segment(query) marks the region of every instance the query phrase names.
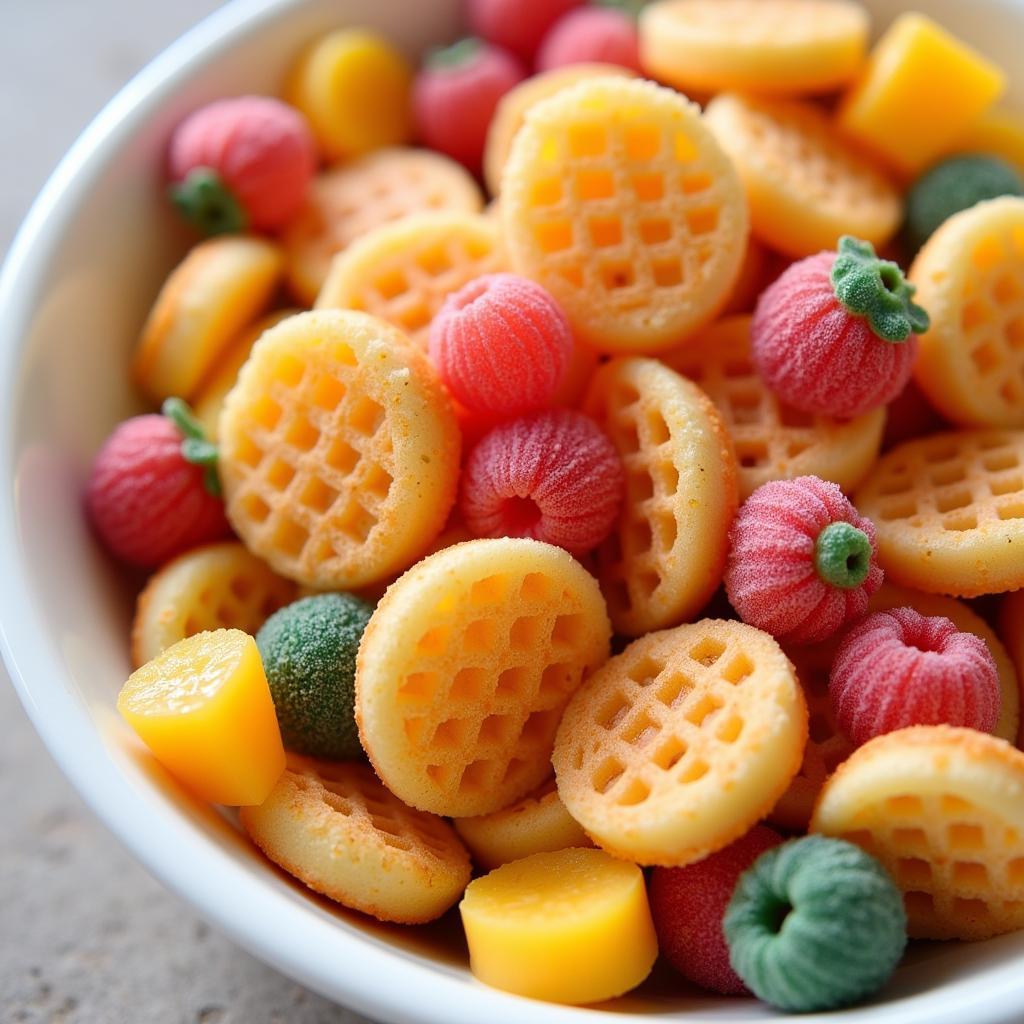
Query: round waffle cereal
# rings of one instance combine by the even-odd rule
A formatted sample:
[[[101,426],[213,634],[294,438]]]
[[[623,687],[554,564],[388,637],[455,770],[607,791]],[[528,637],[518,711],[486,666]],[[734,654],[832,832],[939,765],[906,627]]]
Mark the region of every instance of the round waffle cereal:
[[[281,278],[282,258],[279,247],[266,240],[245,236],[222,236],[197,244],[167,278],[145,323],[132,361],[135,381],[149,398],[158,403],[171,396],[191,400],[205,377],[234,339],[268,307]]]
[[[402,800],[421,809],[463,818],[503,809],[538,786],[548,774],[551,748],[562,710],[585,673],[608,657],[610,629],[602,597],[594,579],[564,550],[531,539],[479,539],[450,547],[423,560],[389,588],[366,628],[357,660],[356,713],[362,743],[381,779]]]
[[[704,112],[707,123],[724,149],[735,162],[749,199],[752,230],[762,241],[781,252],[800,257],[835,248],[841,235],[851,234],[881,247],[897,231],[903,214],[900,194],[877,169],[839,137],[826,115],[812,105],[780,101],[767,101],[724,92],[713,99]]]
[[[920,348],[914,371],[917,383],[933,405],[955,424],[1024,428],[1024,198],[1007,196],[978,204],[951,217],[931,237],[913,262],[909,278],[917,288],[916,300],[928,311],[932,325],[920,338]]]
[[[482,193],[469,173],[457,163],[435,152],[398,147],[375,151],[351,163],[321,173],[314,179],[304,208],[289,225],[282,236],[288,285],[296,298],[306,306],[313,304],[328,274],[333,257],[358,238],[377,227],[416,212],[442,209],[477,214],[483,207]]]
[[[296,598],[296,584],[277,575],[240,543],[231,541],[199,547],[170,561],[152,576],[138,597],[131,635],[132,664],[138,668],[180,640],[200,632],[234,628],[254,635],[270,615]]]
[[[642,64],[649,74],[690,94],[692,90],[710,92],[731,89],[765,95],[789,96],[830,91],[848,83],[858,72],[864,60],[869,27],[867,14],[859,5],[842,0],[671,0],[646,7],[639,22]]]
[[[447,296],[479,276],[506,269],[497,222],[481,214],[436,212],[411,215],[371,231],[336,256],[315,304],[318,309],[355,309],[371,313],[403,329],[425,352],[430,325]]]
[[[590,847],[592,843],[580,825],[569,814],[558,795],[553,775],[536,790],[508,807],[490,814],[454,820],[455,829],[469,849],[476,864],[486,870],[538,853],[571,848]]]
[[[945,432],[901,444],[880,458],[866,484],[857,491],[855,505],[876,524],[879,561],[892,581],[923,591],[970,597],[1024,587],[1024,432],[991,429]]]
[[[722,417],[736,447],[741,501],[767,481],[813,475],[832,481],[848,491],[860,484],[878,457],[886,420],[885,408],[880,408],[848,421],[804,413],[782,402],[758,375],[750,356],[750,315],[737,315],[720,320],[695,338],[660,357],[670,367],[693,380],[709,395]]]
[[[443,526],[454,499],[458,473],[460,438],[455,416],[430,364],[395,327],[366,314],[352,311],[315,311],[294,316],[262,335],[225,403],[220,422],[220,469],[229,521],[249,548],[282,575],[320,589],[347,589],[371,583],[410,565],[426,549]]]
[[[344,905],[386,921],[415,925],[436,919],[459,899],[471,877],[469,855],[449,824],[436,816],[409,808],[389,792],[365,765],[353,762],[330,764],[290,758],[288,768],[264,804],[240,810],[242,826],[267,857],[312,889]]]
[[[1024,755],[1005,741],[973,730],[946,726],[919,726],[884,734],[861,746],[825,784],[812,820],[812,830],[852,841],[880,860],[903,892],[911,938],[977,940],[1024,927]]]
[[[771,636],[739,621],[705,620],[649,635],[634,642],[590,677],[571,700],[558,730],[553,757],[559,793],[568,811],[597,843],[614,855],[646,864],[683,866],[731,843],[769,812],[797,772],[807,737],[807,708],[792,665]]]
[[[560,301],[577,335],[602,351],[649,352],[672,346],[710,320],[727,299],[742,263],[749,224],[742,186],[732,164],[703,123],[697,106],[679,94],[646,81],[603,77],[586,80],[532,106],[514,140],[502,179],[501,208],[506,244],[513,269],[542,283]]]
[[[738,504],[736,463],[730,438],[715,407],[697,386],[654,359],[618,358],[602,366],[595,375],[583,408],[606,430],[623,462],[627,480],[627,496],[622,518],[598,551],[599,576],[616,632],[632,636],[679,623],[700,610],[721,582],[728,543],[728,531]]]

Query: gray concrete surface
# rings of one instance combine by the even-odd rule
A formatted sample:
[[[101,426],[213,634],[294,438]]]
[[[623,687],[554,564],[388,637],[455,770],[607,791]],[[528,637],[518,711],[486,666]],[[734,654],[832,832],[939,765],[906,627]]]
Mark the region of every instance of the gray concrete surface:
[[[92,817],[49,758],[0,669],[0,806],[4,811],[0,837],[0,1023],[17,1024],[365,1024],[366,1019],[328,1003],[246,955],[195,917],[185,905],[161,888]],[[0,253],[5,252],[28,204],[70,142],[111,94],[155,53],[216,5],[215,0],[176,0],[172,3],[103,0],[0,0]]]

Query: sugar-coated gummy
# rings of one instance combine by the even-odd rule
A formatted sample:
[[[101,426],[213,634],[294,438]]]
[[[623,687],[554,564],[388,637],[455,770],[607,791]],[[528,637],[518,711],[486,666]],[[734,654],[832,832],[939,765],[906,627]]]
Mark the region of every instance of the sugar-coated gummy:
[[[635,18],[622,11],[608,8],[588,7],[569,12],[555,24],[545,38],[537,54],[536,65],[540,72],[576,63],[595,62],[621,66],[640,73],[639,42]]]

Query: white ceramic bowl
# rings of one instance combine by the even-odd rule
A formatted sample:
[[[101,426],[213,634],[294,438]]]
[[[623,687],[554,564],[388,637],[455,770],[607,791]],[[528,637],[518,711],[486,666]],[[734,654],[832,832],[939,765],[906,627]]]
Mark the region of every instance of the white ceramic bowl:
[[[201,101],[242,92],[277,92],[284,70],[302,43],[329,28],[348,23],[376,26],[411,52],[456,36],[459,0],[234,0],[175,44],[124,88],[79,139],[39,196],[14,244],[0,280],[1,478],[11,483],[0,500],[0,628],[4,659],[22,700],[51,753],[97,814],[151,872],[247,950],[321,993],[385,1021],[412,1024],[560,1024],[606,1021],[641,1022],[656,1014],[691,1021],[763,1021],[777,1016],[753,1000],[715,999],[662,978],[605,1008],[572,1009],[528,1001],[481,986],[468,973],[457,923],[415,931],[380,926],[312,897],[255,854],[232,819],[192,800],[142,752],[114,711],[116,693],[128,673],[127,634],[131,605],[131,585],[105,561],[89,536],[80,511],[80,492],[91,456],[116,421],[136,410],[124,369],[139,326],[160,282],[188,244],[164,200],[160,173],[169,127]],[[938,945],[916,949],[877,1003],[841,1014],[847,1022],[1007,1022],[1024,1020],[1024,933],[970,946]],[[1017,106],[1024,95],[1024,2],[1009,0],[918,0],[917,4],[1017,74]],[[869,4],[881,27],[904,2],[873,0]],[[803,1016],[807,1024],[839,1015]]]

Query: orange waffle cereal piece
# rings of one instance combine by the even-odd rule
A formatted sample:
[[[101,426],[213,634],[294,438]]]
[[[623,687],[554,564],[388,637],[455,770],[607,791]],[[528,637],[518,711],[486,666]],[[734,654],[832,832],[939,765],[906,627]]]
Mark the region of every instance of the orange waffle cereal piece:
[[[859,5],[842,0],[669,0],[645,7],[639,22],[642,65],[650,75],[683,91],[714,92],[731,89],[764,95],[785,96],[827,92],[847,84],[860,70],[865,58],[869,25],[867,13]]]
[[[280,281],[283,260],[279,248],[269,241],[247,236],[221,236],[197,244],[170,274],[152,307],[136,347],[132,369],[135,380],[146,395],[156,403],[173,396],[192,400],[203,380],[238,334],[260,316],[269,304]]]
[[[632,636],[679,623],[700,610],[721,582],[727,548],[727,534],[738,504],[736,463],[731,442],[715,406],[698,387],[654,359],[620,358],[603,365],[595,375],[583,409],[604,428],[622,458],[627,480],[627,497],[620,523],[598,550],[599,576],[616,632]]]
[[[479,276],[506,269],[497,222],[480,214],[438,212],[415,214],[380,227],[359,239],[336,256],[315,304],[318,309],[356,309],[371,313],[403,329],[424,352],[431,322],[447,296]]]
[[[745,500],[758,487],[771,480],[811,475],[833,481],[848,492],[860,484],[878,457],[886,420],[885,408],[879,408],[848,421],[804,413],[782,402],[757,374],[750,357],[750,315],[739,315],[722,319],[685,344],[661,356],[666,365],[695,381],[715,404],[734,443],[738,465],[740,500]]]
[[[436,919],[459,899],[471,877],[469,855],[449,824],[436,816],[409,808],[389,792],[365,765],[353,762],[330,764],[289,758],[289,767],[263,804],[241,811],[242,826],[269,859],[312,889],[348,907],[388,921],[415,925]]]
[[[721,317],[753,311],[761,292],[768,286],[775,274],[777,261],[773,254],[752,235],[748,236],[747,244],[739,274],[727,301],[721,312]]]
[[[1005,741],[973,730],[946,726],[919,726],[884,734],[861,746],[825,784],[810,827],[816,831],[855,843],[880,860],[903,892],[911,938],[977,940],[1024,927],[1024,804],[1019,797],[1024,787],[1024,755]]]
[[[913,262],[909,278],[918,290],[914,299],[928,310],[931,328],[920,337],[919,352],[914,371],[916,381],[931,403],[952,422],[970,426],[1024,427],[1024,198],[1007,196],[977,204],[952,216],[932,235]]]
[[[614,855],[643,864],[683,866],[730,844],[770,811],[798,771],[807,737],[807,708],[792,665],[772,636],[738,621],[706,620],[643,636],[589,677],[570,702],[558,731],[553,758],[561,798],[569,812],[602,847]]]
[[[420,809],[461,817],[485,814],[504,808],[536,788],[548,776],[551,747],[562,710],[585,673],[608,657],[610,626],[596,581],[564,550],[534,540],[505,538],[475,540],[441,551],[420,562],[387,590],[364,633],[357,662],[356,711],[361,740],[380,778],[400,799]]]
[[[377,227],[413,213],[434,210],[479,213],[484,199],[472,176],[456,162],[430,151],[397,147],[373,152],[352,163],[320,173],[312,182],[306,204],[282,235],[288,287],[303,306],[313,304],[328,274],[333,257],[358,238]]]
[[[364,313],[349,311],[317,311],[290,317],[265,334],[253,350],[225,404],[220,423],[220,468],[228,517],[243,542],[281,575],[319,589],[347,589],[366,585],[407,567],[426,549],[443,526],[453,502],[458,474],[460,439],[455,416],[430,364],[396,328]]]
[[[995,430],[965,430],[937,434],[901,444],[880,458],[866,484],[856,494],[855,505],[876,524],[879,562],[894,582],[923,591],[969,597],[1015,589],[1024,585],[1024,432]]]
[[[835,248],[841,235],[850,234],[881,247],[897,232],[902,216],[902,198],[890,182],[865,158],[841,139],[824,113],[812,105],[793,102],[763,100],[726,92],[715,97],[705,110],[707,124],[736,165],[748,196],[752,230],[761,240],[776,250],[799,258]]]
[[[672,346],[712,319],[728,297],[741,266],[749,223],[742,188],[733,166],[702,121],[698,108],[683,96],[645,81],[604,77],[582,82],[532,106],[512,146],[503,176],[501,209],[507,249],[513,269],[544,284],[562,305],[578,337],[606,352],[652,352]]]

